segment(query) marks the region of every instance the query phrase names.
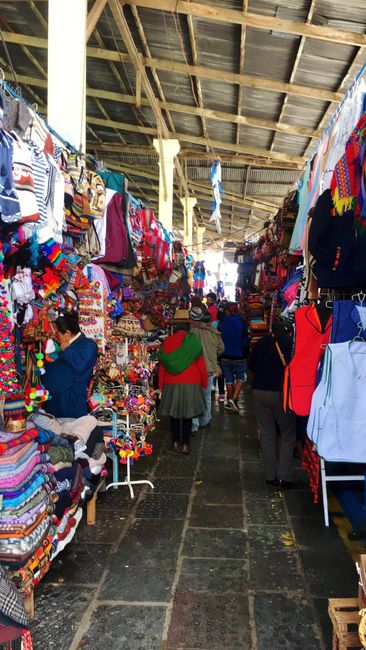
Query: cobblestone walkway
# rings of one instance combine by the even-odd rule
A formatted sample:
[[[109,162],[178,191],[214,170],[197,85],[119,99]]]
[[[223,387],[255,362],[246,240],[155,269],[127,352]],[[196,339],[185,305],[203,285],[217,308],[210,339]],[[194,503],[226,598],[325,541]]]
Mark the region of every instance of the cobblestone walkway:
[[[74,540],[57,559],[49,573],[36,590],[36,617],[32,626],[35,650],[250,650],[327,650],[331,648],[330,628],[326,611],[328,596],[354,596],[358,582],[353,563],[334,527],[328,530],[323,527],[321,506],[314,506],[302,472],[296,469],[297,488],[283,495],[265,485],[251,398],[246,393],[239,416],[216,406],[212,426],[194,436],[190,458],[170,454],[168,436],[161,432],[155,435],[155,455],[139,462],[133,473],[141,476],[149,476],[155,485],[154,493],[148,488],[138,492],[138,498],[131,502],[125,487],[100,495],[97,504],[97,524],[93,527],[81,523]]]

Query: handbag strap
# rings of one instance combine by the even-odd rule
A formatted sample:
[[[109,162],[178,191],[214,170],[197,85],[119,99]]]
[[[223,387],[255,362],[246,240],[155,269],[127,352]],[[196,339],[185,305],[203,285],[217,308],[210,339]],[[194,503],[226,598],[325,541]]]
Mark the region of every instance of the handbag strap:
[[[287,364],[284,356],[278,342],[276,341],[275,340],[275,345],[280,358],[283,365],[285,368],[287,365]]]

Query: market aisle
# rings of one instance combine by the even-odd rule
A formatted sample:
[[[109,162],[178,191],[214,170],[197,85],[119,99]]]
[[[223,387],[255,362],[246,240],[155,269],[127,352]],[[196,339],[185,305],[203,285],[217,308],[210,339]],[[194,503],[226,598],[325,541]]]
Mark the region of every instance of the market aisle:
[[[354,596],[357,583],[353,563],[334,528],[324,530],[320,508],[312,504],[311,494],[305,485],[282,496],[265,485],[250,395],[246,393],[241,418],[217,406],[212,426],[195,437],[191,458],[168,454],[167,435],[158,434],[154,456],[143,460],[135,470],[140,474],[152,473],[156,492],[146,491],[137,502],[131,503],[125,490],[109,491],[97,503],[97,523],[95,527],[80,526],[75,539],[56,562],[36,591],[36,618],[32,627],[35,650],[70,649],[107,650],[224,650],[244,649],[275,650],[313,650],[330,648],[329,625],[326,613],[328,596]],[[297,481],[304,481],[301,472],[297,471]]]

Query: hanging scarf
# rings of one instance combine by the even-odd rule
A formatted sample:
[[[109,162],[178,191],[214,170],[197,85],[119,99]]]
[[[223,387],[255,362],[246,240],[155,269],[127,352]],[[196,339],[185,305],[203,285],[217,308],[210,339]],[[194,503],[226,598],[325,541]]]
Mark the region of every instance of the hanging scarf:
[[[365,136],[366,120],[366,115],[364,112],[351,134],[345,146],[345,152],[336,165],[333,174],[330,187],[334,205],[338,214],[342,214],[347,211],[357,208],[355,213],[361,214],[364,199],[362,196],[362,187],[360,192],[360,186],[364,176],[364,150],[363,141]]]
[[[203,350],[201,342],[193,333],[189,333],[184,338],[180,347],[170,353],[167,353],[161,348],[158,355],[158,360],[170,374],[177,375],[183,372],[187,368],[198,358],[203,355]]]

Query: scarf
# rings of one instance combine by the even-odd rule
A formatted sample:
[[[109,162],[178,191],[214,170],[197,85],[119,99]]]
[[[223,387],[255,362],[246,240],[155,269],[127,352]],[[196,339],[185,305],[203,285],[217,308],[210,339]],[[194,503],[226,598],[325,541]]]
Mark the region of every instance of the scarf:
[[[158,360],[170,374],[177,375],[183,372],[187,368],[198,358],[203,355],[203,350],[201,342],[193,333],[189,333],[184,338],[180,347],[170,353],[167,353],[161,348],[158,355]]]

